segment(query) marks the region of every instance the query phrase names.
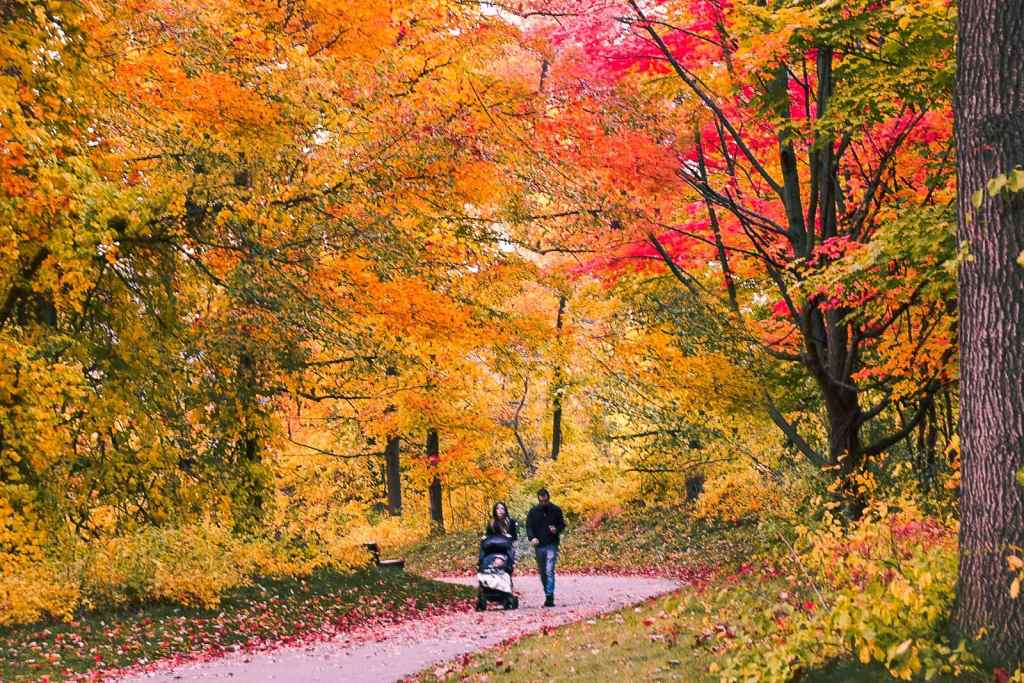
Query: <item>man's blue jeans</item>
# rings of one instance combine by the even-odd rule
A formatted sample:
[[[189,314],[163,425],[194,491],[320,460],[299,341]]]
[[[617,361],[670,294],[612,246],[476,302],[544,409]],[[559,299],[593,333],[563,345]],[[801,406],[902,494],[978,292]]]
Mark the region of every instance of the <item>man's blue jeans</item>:
[[[553,596],[555,588],[555,570],[558,554],[558,546],[553,544],[536,546],[535,552],[539,575],[545,592],[546,596]]]

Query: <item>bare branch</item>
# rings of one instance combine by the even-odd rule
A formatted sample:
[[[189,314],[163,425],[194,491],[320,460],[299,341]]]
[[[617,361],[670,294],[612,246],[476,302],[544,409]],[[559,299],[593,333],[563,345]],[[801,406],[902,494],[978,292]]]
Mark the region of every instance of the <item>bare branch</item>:
[[[767,408],[770,416],[775,423],[804,456],[816,467],[821,468],[827,464],[827,459],[810,446],[803,437],[799,435],[795,426],[788,422],[775,405],[770,395],[766,391],[764,395]]]

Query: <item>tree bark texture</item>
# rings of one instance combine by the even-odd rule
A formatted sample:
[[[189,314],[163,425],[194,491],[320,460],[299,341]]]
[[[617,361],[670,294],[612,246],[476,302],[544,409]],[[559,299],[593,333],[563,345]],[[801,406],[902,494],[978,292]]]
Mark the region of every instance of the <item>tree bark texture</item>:
[[[985,196],[976,210],[971,197],[993,177],[1024,165],[1024,1],[964,0],[960,3],[955,115],[958,161],[959,238],[968,243],[972,259],[961,267],[960,278],[961,411],[960,422],[962,457],[960,571],[952,625],[961,636],[974,638],[982,628],[988,634],[979,642],[983,654],[994,663],[1013,668],[1024,660],[1024,600],[1009,597],[1011,578],[1005,557],[1024,546],[1024,489],[1014,478],[1024,463],[1024,270],[1015,261],[1024,248],[1024,193]]]

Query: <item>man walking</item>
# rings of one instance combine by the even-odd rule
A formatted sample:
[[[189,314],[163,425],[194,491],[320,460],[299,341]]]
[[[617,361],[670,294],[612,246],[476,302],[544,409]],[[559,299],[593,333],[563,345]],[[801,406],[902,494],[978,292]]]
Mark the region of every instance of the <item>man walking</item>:
[[[534,549],[539,573],[546,597],[544,607],[554,607],[555,567],[558,555],[560,535],[566,526],[562,511],[557,505],[551,503],[548,491],[542,488],[537,492],[538,504],[529,511],[526,522],[527,534]]]

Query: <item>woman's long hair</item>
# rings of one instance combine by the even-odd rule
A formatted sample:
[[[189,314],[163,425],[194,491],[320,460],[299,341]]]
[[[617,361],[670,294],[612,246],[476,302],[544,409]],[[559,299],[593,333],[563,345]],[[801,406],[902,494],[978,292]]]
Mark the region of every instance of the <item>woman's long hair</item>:
[[[502,501],[497,501],[492,508],[492,514],[489,527],[494,533],[511,533],[511,517],[509,513],[507,504]],[[505,510],[505,514],[504,518],[499,519],[497,512],[498,506],[502,506]]]

